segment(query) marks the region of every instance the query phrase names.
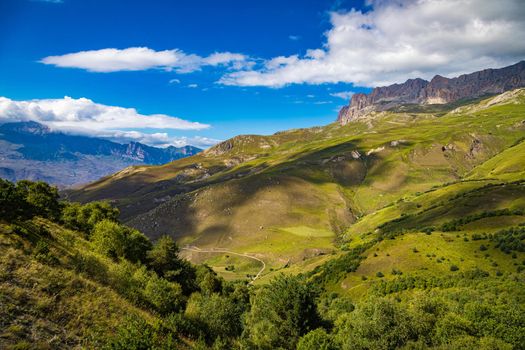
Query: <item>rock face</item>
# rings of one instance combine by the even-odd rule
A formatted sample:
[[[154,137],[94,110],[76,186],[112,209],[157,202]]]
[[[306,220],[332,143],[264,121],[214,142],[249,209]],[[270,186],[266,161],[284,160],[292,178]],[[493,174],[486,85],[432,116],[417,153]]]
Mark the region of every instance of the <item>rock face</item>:
[[[122,144],[103,139],[82,136],[70,135],[52,131],[44,125],[30,121],[28,122],[7,123],[0,126],[0,177],[13,181],[24,179],[35,180],[43,180],[59,186],[67,186],[89,182],[123,169],[131,165],[142,165],[146,164],[157,165],[166,163],[198,153],[202,150],[192,146],[159,148],[149,146],[136,142]]]
[[[470,99],[492,94],[497,94],[520,87],[525,87],[525,60],[516,64],[499,69],[488,69],[450,79],[437,75],[430,82],[422,79],[409,79],[405,83],[375,88],[368,94],[357,93],[353,95],[349,105],[342,108],[339,113],[337,120],[343,125],[351,121],[361,117],[373,111],[384,111],[400,105],[411,104],[444,104],[453,102],[463,99]]]

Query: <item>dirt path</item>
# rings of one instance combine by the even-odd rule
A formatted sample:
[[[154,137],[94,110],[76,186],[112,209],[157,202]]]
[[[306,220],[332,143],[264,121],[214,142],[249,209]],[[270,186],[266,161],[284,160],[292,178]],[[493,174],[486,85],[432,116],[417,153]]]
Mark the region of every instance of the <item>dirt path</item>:
[[[238,253],[234,252],[224,249],[220,248],[202,249],[195,246],[189,246],[187,247],[182,247],[181,249],[183,250],[200,253],[225,253],[244,257],[252,259],[257,261],[261,263],[262,267],[250,283],[250,284],[254,282],[262,274],[266,267],[266,265],[264,261],[263,260],[253,256],[243,253]]]

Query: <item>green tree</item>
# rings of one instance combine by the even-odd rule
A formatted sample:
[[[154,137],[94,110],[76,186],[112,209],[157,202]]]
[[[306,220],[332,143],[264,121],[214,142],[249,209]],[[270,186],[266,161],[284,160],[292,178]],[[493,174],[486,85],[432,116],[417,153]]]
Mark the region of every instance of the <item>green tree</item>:
[[[297,350],[336,350],[338,349],[330,336],[326,332],[323,328],[319,328],[312,331],[303,336],[299,341],[297,345]]]
[[[183,308],[185,302],[181,287],[178,283],[171,282],[159,277],[154,273],[147,282],[144,291],[145,299],[154,306],[157,311],[162,314],[166,314],[177,311]]]
[[[189,294],[197,289],[195,283],[196,274],[195,269],[189,262],[179,257],[180,249],[175,241],[170,236],[164,235],[157,240],[150,251],[147,254],[148,266],[154,270],[158,275],[175,282],[179,283],[182,287],[185,294]]]
[[[31,217],[37,215],[53,220],[60,218],[61,208],[59,198],[58,189],[49,185],[43,181],[33,182],[26,180],[21,180],[16,183],[16,188],[17,196],[25,202],[22,209],[25,215]]]
[[[213,293],[219,293],[222,289],[222,279],[218,277],[216,273],[208,266],[203,264],[204,265],[197,265],[195,270],[196,278],[196,283],[201,292],[206,295],[210,295]]]
[[[146,261],[147,252],[151,249],[151,242],[142,233],[134,229],[127,227],[116,222],[105,219],[95,225],[91,236],[91,240],[96,250],[104,254],[113,258],[122,257],[127,259],[133,262]]]
[[[239,336],[242,331],[242,316],[244,309],[242,304],[236,303],[234,299],[228,296],[222,296],[218,294],[213,294],[209,296],[204,296],[199,293],[193,293],[188,302],[185,314],[188,318],[200,324],[204,325],[209,342],[210,341],[219,337],[224,338],[233,338]]]
[[[298,277],[281,275],[273,280],[270,284],[262,287],[255,296],[246,323],[248,339],[258,348],[265,349],[285,348],[294,349],[300,337],[319,326],[321,321],[317,310],[315,300],[318,294]]]
[[[118,221],[119,211],[118,209],[114,208],[107,202],[91,202],[84,205],[74,202],[72,203],[68,203],[63,207],[61,219],[65,226],[71,229],[83,232],[89,235],[95,225],[102,220]]]
[[[402,346],[411,340],[417,340],[417,334],[413,325],[412,320],[407,310],[389,299],[373,299],[362,303],[351,313],[347,313],[340,316],[336,322],[336,334],[335,339],[340,345],[342,349],[394,349]]]
[[[147,253],[151,250],[152,246],[150,241],[144,234],[137,230],[126,227],[126,246],[124,254],[127,259],[133,262],[147,262]]]
[[[95,225],[91,238],[92,243],[97,251],[113,258],[124,257],[127,246],[127,231],[123,226],[115,222],[108,220],[103,220]]]
[[[6,180],[0,179],[0,218],[3,218],[9,220],[14,218],[20,214],[20,210],[25,203],[23,199],[18,193],[14,184]]]

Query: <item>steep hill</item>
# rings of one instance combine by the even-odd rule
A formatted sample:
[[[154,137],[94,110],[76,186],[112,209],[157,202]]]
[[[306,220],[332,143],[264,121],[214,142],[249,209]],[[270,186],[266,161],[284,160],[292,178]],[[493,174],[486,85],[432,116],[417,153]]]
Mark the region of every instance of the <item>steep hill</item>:
[[[523,180],[523,158],[516,150],[525,135],[525,90],[515,90],[480,102],[460,107],[445,114],[394,112],[376,112],[366,119],[342,126],[333,124],[323,127],[288,131],[269,136],[240,136],[224,142],[198,155],[157,167],[133,167],[67,194],[70,199],[82,201],[109,199],[121,209],[123,220],[154,238],[166,233],[176,237],[181,243],[202,248],[220,248],[247,253],[265,260],[268,268],[265,273],[283,268],[297,266],[299,272],[308,269],[338,253],[340,244],[374,230],[386,220],[396,219],[406,208],[400,203],[438,187],[449,185],[453,195],[459,194],[454,186],[483,187],[489,183],[500,184]],[[228,275],[222,267],[227,264],[224,256],[192,252],[187,254],[193,261],[212,261],[222,273]],[[523,208],[524,203],[516,195],[517,191],[486,209]],[[422,219],[407,230],[440,223],[441,211],[429,211],[432,218]],[[466,211],[451,212],[450,219],[485,209],[470,202]],[[419,211],[417,203],[406,206]]]
[[[34,122],[3,123],[0,127],[0,177],[13,181],[22,179],[37,180],[44,180],[50,183],[63,186],[87,183],[113,173],[131,165],[146,164],[162,164],[198,153],[200,149],[191,146],[159,148],[149,146],[136,142],[122,144],[98,138],[70,135],[52,131],[44,125]]]

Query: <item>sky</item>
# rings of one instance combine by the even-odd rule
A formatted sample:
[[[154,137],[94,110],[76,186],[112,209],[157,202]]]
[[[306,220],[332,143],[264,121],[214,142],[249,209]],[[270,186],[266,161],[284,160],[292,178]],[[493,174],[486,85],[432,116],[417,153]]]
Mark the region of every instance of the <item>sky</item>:
[[[120,142],[137,141],[156,146],[189,144],[204,148],[239,134],[269,134],[282,130],[328,124],[336,119],[338,111],[355,92],[369,92],[371,88],[401,82],[418,77],[430,79],[437,74],[450,77],[486,68],[499,68],[525,59],[525,7],[522,0],[285,0],[246,1],[237,0],[0,0],[0,122],[35,120],[63,132],[109,138]]]

